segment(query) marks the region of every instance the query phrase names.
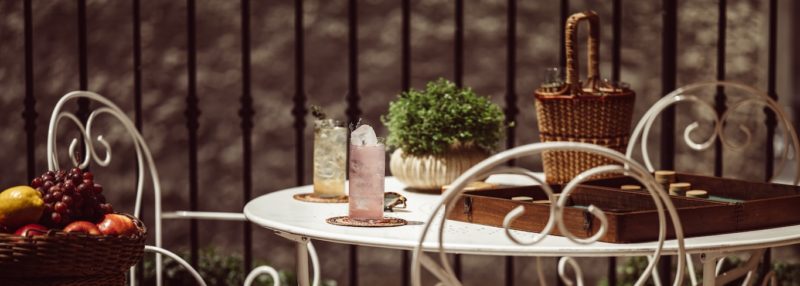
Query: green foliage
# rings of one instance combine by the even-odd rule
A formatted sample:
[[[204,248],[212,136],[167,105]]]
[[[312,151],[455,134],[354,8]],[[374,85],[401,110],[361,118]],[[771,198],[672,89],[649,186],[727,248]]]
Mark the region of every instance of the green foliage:
[[[630,286],[634,285],[646,268],[648,264],[648,261],[646,257],[630,257],[622,264],[617,266],[617,274],[618,276],[617,285],[626,286]],[[651,277],[645,284],[646,286],[654,285]]]
[[[623,286],[633,285],[647,266],[648,262],[647,257],[630,257],[622,264],[617,266],[618,281],[617,285],[625,285]],[[772,269],[775,273],[776,280],[778,285],[789,285],[796,286],[800,285],[800,264],[795,263],[773,262]],[[726,272],[742,265],[747,262],[735,256],[731,256],[726,258],[721,270],[721,272]],[[702,281],[702,267],[696,266],[696,276],[698,280]],[[744,279],[743,277],[728,283],[731,285],[741,285]],[[684,286],[690,284],[687,272],[684,282]],[[651,278],[644,285],[654,285]],[[752,279],[759,282],[762,278],[757,276]],[[676,262],[673,258],[673,269],[675,269]]]
[[[327,118],[326,114],[322,111],[321,107],[316,105],[311,105],[311,113],[313,117],[318,120],[322,120]]]
[[[223,251],[212,248],[208,248],[200,250],[198,272],[208,285],[243,285],[246,276],[251,270],[243,271],[243,260],[241,256],[237,255],[231,255]],[[173,259],[164,256],[164,262],[163,266],[164,270],[164,285],[195,285],[196,283],[194,279],[188,271]],[[143,285],[155,285],[155,255],[146,255],[144,262],[144,274]],[[281,285],[297,285],[296,278],[293,273],[286,271],[279,271],[281,281]],[[273,285],[272,278],[268,275],[260,275],[252,285],[264,286],[269,285]],[[265,261],[255,260],[253,266],[268,265]],[[330,281],[324,281],[323,285],[335,286],[337,283]],[[188,260],[189,252],[182,252],[178,254]]]
[[[421,155],[438,155],[443,153],[451,147],[466,146],[473,146],[488,152],[493,151],[503,135],[503,125],[504,116],[500,108],[485,97],[476,95],[470,88],[459,88],[451,82],[441,78],[427,84],[425,90],[418,90],[412,89],[403,93],[394,101],[390,103],[389,111],[387,116],[382,117],[382,121],[388,128],[389,134],[387,143],[393,147],[402,149],[406,154]]]
[[[793,263],[775,262],[773,265],[773,269],[775,272],[776,277],[779,285],[783,285],[794,286],[800,285],[800,264]]]

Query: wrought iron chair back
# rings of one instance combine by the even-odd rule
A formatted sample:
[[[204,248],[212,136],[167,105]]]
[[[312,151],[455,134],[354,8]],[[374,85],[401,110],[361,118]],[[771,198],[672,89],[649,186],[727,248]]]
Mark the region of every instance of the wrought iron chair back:
[[[629,141],[626,152],[626,156],[633,161],[636,143],[640,143],[640,151],[644,164],[650,172],[655,170],[649,156],[648,147],[648,139],[652,126],[659,115],[669,107],[682,102],[694,103],[713,113],[714,131],[705,141],[697,142],[691,139],[691,134],[700,127],[700,122],[694,121],[683,130],[683,137],[685,144],[693,150],[699,151],[706,150],[713,146],[717,138],[727,148],[731,150],[740,150],[750,145],[752,141],[752,131],[747,126],[739,124],[738,129],[747,137],[744,144],[736,144],[728,138],[723,131],[723,126],[733,112],[746,105],[754,104],[761,105],[775,113],[778,125],[784,128],[783,145],[787,147],[782,149],[780,153],[780,159],[774,173],[779,174],[784,167],[789,155],[789,146],[796,155],[800,148],[797,133],[789,118],[776,101],[769,97],[766,93],[748,85],[733,82],[719,81],[714,81],[687,85],[679,88],[666,95],[651,106],[636,125]],[[710,104],[692,93],[708,87],[730,88],[744,92],[750,96],[732,104],[721,114]],[[793,182],[796,186],[800,180],[800,160],[796,160],[796,172]]]
[[[138,174],[134,212],[134,216],[140,217],[142,198],[146,175],[150,176],[154,193],[154,204],[153,208],[155,225],[154,232],[155,246],[145,246],[145,252],[156,252],[156,280],[158,286],[162,284],[162,255],[166,255],[172,258],[185,267],[201,285],[206,285],[199,273],[180,257],[162,248],[161,226],[162,222],[161,197],[161,188],[158,173],[150,150],[135,126],[122,110],[109,100],[98,94],[86,91],[73,91],[63,96],[54,107],[49,124],[47,144],[47,152],[48,170],[57,171],[61,168],[58,161],[57,140],[57,131],[60,121],[66,118],[77,126],[81,134],[84,146],[83,158],[76,158],[76,149],[80,142],[78,138],[73,138],[69,146],[69,157],[74,165],[84,169],[93,161],[100,166],[108,166],[112,158],[112,148],[102,135],[98,135],[95,141],[104,147],[105,156],[101,158],[98,154],[92,132],[95,120],[103,114],[109,115],[117,119],[124,127],[127,134],[131,137],[136,151]],[[63,110],[66,103],[78,98],[86,98],[102,105],[89,114],[85,124],[74,114]],[[136,276],[132,267],[130,277],[132,286],[136,284]]]
[[[755,88],[741,83],[721,81],[711,81],[686,85],[675,90],[661,98],[648,109],[635,127],[627,146],[626,155],[628,159],[633,160],[635,146],[639,143],[643,162],[649,172],[655,171],[648,151],[648,143],[649,135],[656,118],[669,107],[683,102],[696,104],[714,115],[713,120],[713,131],[710,136],[700,143],[690,137],[701,126],[697,120],[686,126],[683,131],[683,141],[691,150],[702,151],[711,148],[718,138],[724,147],[730,150],[741,150],[748,146],[752,143],[752,131],[745,125],[738,125],[738,129],[743,133],[746,138],[742,144],[736,144],[726,137],[723,127],[732,113],[747,105],[760,105],[775,113],[778,125],[784,129],[783,144],[784,148],[780,152],[779,160],[774,173],[768,181],[773,181],[775,174],[781,173],[788,159],[790,147],[796,155],[800,149],[797,133],[789,118],[775,100],[769,97],[766,93]],[[710,104],[694,93],[710,87],[726,88],[744,92],[748,97],[733,103],[721,114]],[[688,259],[690,278],[692,285],[699,285],[693,270],[694,268],[692,260]],[[795,160],[796,164],[793,184],[797,185],[800,180],[800,160]],[[750,258],[751,262],[759,260],[763,252],[754,251],[751,255],[756,256]],[[718,260],[716,275],[719,276],[720,268],[725,258]],[[757,264],[748,266],[752,272]],[[749,283],[750,273],[744,283]]]
[[[683,230],[676,210],[663,188],[658,184],[644,166],[629,159],[619,152],[594,144],[571,142],[545,142],[525,145],[504,151],[493,156],[472,167],[452,183],[450,188],[445,191],[436,207],[426,221],[413,254],[411,273],[411,280],[414,286],[421,285],[421,264],[444,285],[461,285],[449,263],[445,253],[444,232],[447,217],[458,197],[465,192],[464,188],[471,181],[494,174],[516,174],[526,176],[540,183],[551,201],[550,217],[543,231],[538,234],[532,234],[532,238],[522,238],[513,234],[509,228],[512,222],[525,212],[524,206],[520,206],[507,213],[504,219],[505,236],[518,245],[533,245],[540,242],[558,226],[562,235],[579,244],[591,244],[601,237],[607,230],[607,222],[603,211],[595,206],[589,206],[588,211],[602,222],[598,232],[586,239],[579,238],[570,233],[564,225],[563,211],[570,195],[577,185],[595,175],[616,173],[631,176],[640,182],[650,194],[658,211],[659,225],[659,239],[651,261],[635,285],[642,285],[648,280],[662,252],[662,248],[666,237],[667,215],[673,223],[679,253],[678,266],[675,279],[675,285],[682,285],[686,262],[683,238]],[[583,151],[606,157],[619,164],[596,167],[580,174],[566,185],[557,201],[553,195],[552,189],[532,172],[522,168],[504,166],[508,161],[539,154],[544,151]],[[582,285],[580,270],[571,258],[565,257],[559,263],[559,275],[569,286],[575,283]],[[565,270],[567,265],[575,268],[578,277],[577,283],[566,277]],[[432,249],[423,246],[429,235],[435,236],[437,247]],[[439,263],[422,251],[425,250],[438,250]],[[540,284],[546,285],[540,271]],[[438,229],[430,231],[437,223]]]

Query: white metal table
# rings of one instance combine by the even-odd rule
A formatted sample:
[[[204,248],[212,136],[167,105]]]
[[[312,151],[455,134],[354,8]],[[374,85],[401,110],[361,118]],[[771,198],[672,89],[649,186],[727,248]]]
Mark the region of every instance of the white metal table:
[[[418,242],[424,222],[439,201],[439,195],[404,191],[404,184],[389,176],[386,182],[386,191],[397,192],[408,198],[408,207],[385,215],[406,219],[410,225],[398,227],[378,228],[344,227],[327,224],[325,220],[329,217],[347,215],[347,204],[322,204],[297,201],[292,198],[294,194],[311,192],[313,187],[309,185],[276,191],[254,199],[245,206],[244,213],[248,220],[261,226],[275,231],[285,237],[295,237],[298,242],[310,239],[345,244],[394,249],[413,250]],[[539,243],[531,246],[522,246],[514,243],[505,236],[502,228],[452,221],[447,221],[444,245],[447,252],[466,254],[516,256],[561,256],[584,257],[621,256],[640,256],[651,255],[656,249],[656,242],[618,244],[598,242],[587,245],[581,245],[559,236],[549,236]],[[730,252],[762,249],[800,243],[800,225],[700,237],[685,238],[686,253],[703,255],[708,260],[714,260]],[[489,178],[489,182],[508,184],[533,184],[532,180],[520,176],[508,175],[497,175]],[[663,249],[664,254],[673,255],[677,254],[677,245],[674,240],[667,240]],[[298,275],[302,284],[307,283],[308,272],[307,263],[299,263]],[[425,251],[438,251],[438,243],[430,235],[423,245]],[[304,242],[298,244],[298,261],[307,261]],[[704,263],[704,273],[710,269],[713,273],[715,263]],[[531,235],[525,232],[516,232],[517,236]]]

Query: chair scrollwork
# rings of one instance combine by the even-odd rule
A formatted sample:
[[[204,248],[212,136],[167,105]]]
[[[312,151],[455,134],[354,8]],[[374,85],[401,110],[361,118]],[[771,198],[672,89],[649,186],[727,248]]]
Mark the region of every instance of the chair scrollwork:
[[[68,119],[79,129],[84,147],[83,158],[77,157],[76,149],[81,141],[77,138],[73,138],[69,146],[69,156],[74,166],[84,169],[93,161],[100,166],[108,166],[112,158],[112,151],[111,147],[101,134],[93,140],[93,127],[96,120],[102,115],[108,115],[116,119],[123,127],[133,142],[136,153],[138,173],[134,212],[134,216],[140,217],[142,198],[146,175],[150,176],[154,193],[154,221],[155,247],[147,246],[144,250],[156,253],[156,283],[161,286],[163,273],[162,269],[163,263],[161,255],[167,255],[174,258],[169,252],[161,248],[162,244],[161,231],[162,227],[161,194],[161,187],[157,169],[150,151],[142,136],[133,123],[122,110],[111,101],[97,93],[86,91],[73,91],[65,95],[56,103],[49,122],[47,145],[47,154],[48,170],[57,171],[61,168],[58,161],[57,134],[59,123],[64,119]],[[63,109],[69,101],[85,98],[101,105],[89,114],[85,124],[74,114]],[[195,269],[188,268],[201,285],[205,285]],[[104,157],[100,156],[94,140],[103,147]],[[136,284],[135,275],[131,275],[131,284]],[[185,263],[180,263],[185,266],[190,266]]]
[[[718,138],[725,148],[732,150],[740,150],[748,146],[753,142],[752,137],[753,132],[746,125],[738,124],[738,129],[745,137],[744,143],[736,144],[723,131],[723,127],[733,113],[745,106],[752,105],[762,106],[772,111],[776,116],[778,126],[783,128],[786,135],[782,136],[784,149],[780,150],[779,160],[774,174],[780,174],[788,159],[790,148],[796,155],[800,147],[796,131],[789,118],[776,101],[771,98],[765,93],[753,87],[740,83],[721,81],[714,81],[687,85],[670,92],[655,103],[645,113],[634,129],[627,147],[626,156],[632,160],[636,146],[639,142],[643,162],[649,171],[655,171],[648,150],[648,140],[652,126],[659,115],[669,107],[683,102],[694,104],[713,114],[713,131],[709,137],[699,143],[690,137],[700,126],[700,121],[694,121],[685,127],[683,131],[683,140],[688,147],[697,151],[708,150]],[[742,92],[747,96],[731,104],[722,114],[718,114],[715,108],[709,103],[696,94],[703,90],[714,87],[731,89]],[[794,182],[796,186],[800,180],[800,160],[796,160],[797,167]]]
[[[697,131],[702,124],[698,121],[693,121],[683,129],[683,141],[691,150],[700,151],[709,149],[717,139],[727,150],[742,150],[753,143],[753,131],[748,127],[742,124],[736,126],[744,137],[743,143],[737,144],[723,132],[723,128],[733,112],[739,111],[746,106],[761,106],[775,113],[777,126],[783,128],[782,145],[785,147],[780,150],[777,166],[770,181],[772,181],[775,175],[780,174],[788,161],[790,148],[796,155],[800,149],[800,143],[795,129],[789,118],[777,102],[765,93],[751,86],[735,82],[719,81],[711,81],[692,84],[681,87],[669,93],[656,102],[645,113],[634,129],[626,150],[626,157],[633,160],[635,146],[639,143],[643,162],[649,172],[655,170],[651,161],[648,146],[649,135],[656,118],[669,107],[681,103],[693,104],[713,115],[713,132],[704,140],[700,142],[693,140],[691,135]],[[745,94],[744,98],[734,102],[721,114],[708,102],[698,95],[706,88],[724,88]],[[796,186],[800,181],[800,160],[795,160],[796,164],[793,182]],[[689,275],[693,286],[699,284],[692,270]],[[689,269],[693,269],[692,261],[688,260]],[[721,267],[723,259],[716,264]]]
[[[602,225],[597,233],[588,238],[578,238],[568,231],[564,225],[563,211],[572,192],[579,184],[595,175],[604,174],[622,174],[633,177],[641,183],[650,194],[658,211],[659,225],[659,239],[653,251],[653,258],[635,284],[642,285],[649,279],[661,254],[667,231],[667,215],[673,223],[679,257],[675,280],[675,285],[681,285],[686,264],[682,227],[675,208],[663,188],[657,183],[645,167],[627,158],[619,152],[594,144],[571,142],[545,142],[530,144],[510,149],[492,156],[471,168],[454,181],[448,189],[443,193],[439,203],[427,219],[413,254],[411,273],[411,282],[415,285],[421,285],[421,266],[423,266],[445,285],[461,285],[450,266],[445,253],[446,244],[444,239],[446,219],[458,197],[465,192],[464,187],[473,180],[493,174],[508,173],[526,176],[540,183],[551,201],[550,217],[543,231],[529,239],[516,236],[508,228],[514,220],[525,212],[524,205],[511,210],[504,218],[505,237],[516,244],[527,246],[538,244],[558,226],[562,235],[576,244],[590,244],[595,242],[606,232],[607,224],[603,210],[595,206],[589,206],[589,212],[600,220]],[[544,151],[583,151],[607,157],[620,164],[596,167],[582,173],[564,187],[560,197],[556,200],[552,190],[531,172],[521,168],[502,167],[508,161],[539,154]],[[581,272],[577,264],[571,258],[565,257],[560,261],[559,274],[566,283],[582,285]],[[424,252],[424,244],[430,235],[435,235],[438,254],[438,262]],[[574,269],[577,277],[576,281],[567,278],[564,271],[567,265]],[[435,224],[439,229],[431,231]],[[540,276],[540,284],[545,281]]]

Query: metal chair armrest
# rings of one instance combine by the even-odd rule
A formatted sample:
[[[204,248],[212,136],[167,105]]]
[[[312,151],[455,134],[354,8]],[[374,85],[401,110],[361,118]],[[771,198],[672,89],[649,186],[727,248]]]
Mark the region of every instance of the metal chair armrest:
[[[147,245],[145,245],[145,252],[152,252],[160,254],[165,255],[173,259],[183,266],[197,281],[198,285],[207,286],[205,282],[196,270],[187,262],[179,256],[165,249],[158,247]]]
[[[269,266],[259,266],[252,270],[247,276],[244,282],[244,286],[250,286],[255,280],[259,276],[263,274],[269,274],[273,279],[273,286],[280,286],[280,278],[278,272],[273,268]]]
[[[165,212],[161,215],[163,219],[193,219],[210,220],[233,221],[248,221],[243,213],[223,212],[212,212],[190,211],[176,211],[172,212]]]

